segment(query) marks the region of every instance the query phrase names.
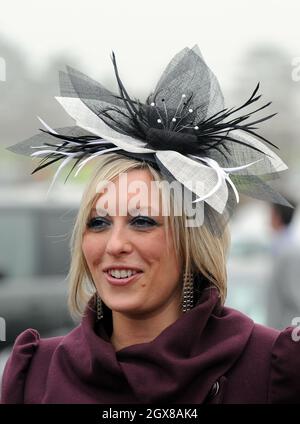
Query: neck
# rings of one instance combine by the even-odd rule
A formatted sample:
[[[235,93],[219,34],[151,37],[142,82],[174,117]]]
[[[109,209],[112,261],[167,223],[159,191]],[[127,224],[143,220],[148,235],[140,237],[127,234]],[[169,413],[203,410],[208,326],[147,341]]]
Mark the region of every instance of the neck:
[[[151,341],[157,337],[163,330],[175,322],[180,316],[182,314],[181,309],[181,305],[176,305],[172,304],[163,310],[137,316],[122,313],[113,311],[112,313],[113,327],[113,332],[111,338],[111,342],[115,349],[117,351],[121,349],[135,344],[146,343]]]

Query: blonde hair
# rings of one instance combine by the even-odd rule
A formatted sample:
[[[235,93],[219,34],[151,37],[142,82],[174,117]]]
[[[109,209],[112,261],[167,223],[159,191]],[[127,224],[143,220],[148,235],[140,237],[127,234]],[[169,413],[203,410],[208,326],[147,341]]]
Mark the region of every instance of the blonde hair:
[[[110,154],[96,160],[100,162],[84,192],[71,239],[71,263],[68,277],[69,281],[69,289],[68,304],[71,314],[75,318],[81,318],[88,302],[96,291],[94,283],[82,251],[83,237],[91,210],[97,197],[97,187],[100,181],[111,181],[121,174],[134,169],[144,169],[149,171],[154,181],[162,182],[166,179],[148,163],[114,154]],[[175,251],[184,268],[183,272],[191,272],[204,275],[217,289],[222,303],[225,302],[227,286],[226,258],[230,241],[229,232],[227,226],[219,237],[214,236],[205,225],[198,227],[187,227],[184,210],[181,216],[174,216],[174,199],[172,191],[170,197],[170,216],[165,218],[166,229],[170,225]],[[160,191],[164,199],[165,194],[163,184]]]

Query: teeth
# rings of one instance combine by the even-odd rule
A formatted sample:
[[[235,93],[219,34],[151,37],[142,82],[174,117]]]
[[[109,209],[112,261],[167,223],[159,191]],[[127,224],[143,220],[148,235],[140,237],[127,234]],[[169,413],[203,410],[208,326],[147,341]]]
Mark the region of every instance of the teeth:
[[[138,272],[134,270],[114,270],[112,269],[108,271],[109,274],[115,278],[126,278],[130,277]]]

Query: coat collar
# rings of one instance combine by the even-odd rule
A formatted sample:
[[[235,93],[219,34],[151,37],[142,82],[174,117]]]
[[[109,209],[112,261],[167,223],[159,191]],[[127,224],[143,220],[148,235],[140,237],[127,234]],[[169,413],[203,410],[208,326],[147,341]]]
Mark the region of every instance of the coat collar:
[[[244,350],[254,325],[253,321],[238,311],[221,306],[216,288],[208,288],[203,291],[198,305],[181,317],[150,342],[132,345],[116,352],[110,342],[102,319],[97,330],[95,311],[88,307],[80,326],[64,338],[52,360],[57,365],[63,361],[65,365],[65,375],[75,373],[80,382],[85,384],[94,393],[101,403],[117,403],[121,402],[134,403],[203,403],[215,382],[232,368]]]

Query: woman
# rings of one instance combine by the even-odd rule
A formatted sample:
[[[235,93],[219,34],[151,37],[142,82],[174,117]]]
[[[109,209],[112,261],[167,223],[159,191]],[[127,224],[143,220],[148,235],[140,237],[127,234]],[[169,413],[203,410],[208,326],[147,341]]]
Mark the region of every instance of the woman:
[[[28,329],[18,337],[4,373],[2,395],[2,403],[280,403],[300,401],[300,347],[295,338],[297,329],[290,328],[280,332],[254,323],[251,319],[239,312],[224,306],[226,291],[226,258],[229,242],[227,224],[234,202],[238,200],[237,185],[241,191],[244,183],[249,194],[253,175],[259,174],[262,159],[270,171],[284,166],[279,158],[259,142],[248,137],[246,146],[236,120],[223,123],[229,112],[216,123],[214,107],[224,112],[214,96],[214,104],[206,103],[206,112],[210,118],[197,115],[190,121],[195,109],[188,100],[180,112],[158,96],[144,108],[129,97],[116,71],[120,94],[124,107],[98,108],[97,121],[84,107],[95,111],[95,102],[87,100],[83,87],[83,77],[69,73],[73,86],[72,101],[66,96],[63,105],[89,134],[72,136],[48,128],[48,134],[64,142],[51,150],[48,159],[78,159],[77,165],[105,153],[104,157],[95,159],[99,165],[84,194],[73,233],[69,304],[72,314],[81,316],[81,323],[66,336],[41,340],[36,330]],[[172,61],[157,88],[157,94],[178,81],[178,64],[190,66],[196,50],[186,50]],[[221,154],[225,139],[228,152],[236,142],[244,155],[251,150],[251,163],[241,165],[229,155]],[[196,51],[197,66],[202,66],[202,79],[209,75],[212,86],[217,87],[212,75]],[[257,177],[254,193],[267,193],[266,184]],[[199,129],[206,137],[200,153],[196,143]],[[107,104],[108,94],[98,85],[94,90]],[[229,180],[229,172],[245,172],[239,179]],[[143,126],[147,121],[146,142],[141,144]],[[185,115],[184,107],[189,109],[189,125],[183,123]],[[75,90],[82,102],[80,116]],[[181,127],[172,127],[173,118],[181,122]],[[270,189],[274,201],[284,201]],[[193,203],[195,214],[191,221],[190,207]],[[98,127],[99,116],[107,127]],[[168,190],[173,182],[178,190]],[[223,130],[221,144],[217,139]],[[191,183],[201,181],[197,188]],[[250,123],[243,131],[251,130]],[[165,128],[154,127],[163,123]],[[103,128],[110,133],[104,136]],[[230,167],[221,166],[225,161]]]

